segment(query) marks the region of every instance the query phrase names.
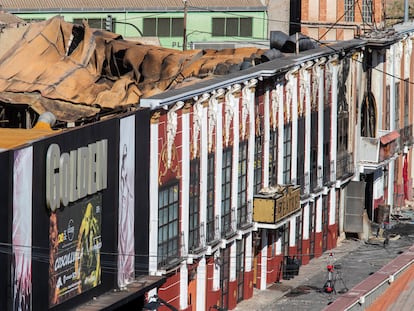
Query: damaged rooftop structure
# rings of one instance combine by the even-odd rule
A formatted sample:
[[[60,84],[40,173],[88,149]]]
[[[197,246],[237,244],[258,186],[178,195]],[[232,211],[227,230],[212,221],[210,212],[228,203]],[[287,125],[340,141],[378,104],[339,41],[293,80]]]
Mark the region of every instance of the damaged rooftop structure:
[[[104,30],[90,28],[86,22],[82,26],[66,22],[58,16],[44,22],[32,23],[0,59],[0,126],[14,128],[31,128],[35,123],[39,115],[47,111],[56,115],[56,127],[60,128],[80,125],[98,120],[105,116],[118,112],[139,109],[140,99],[185,86],[217,76],[221,76],[247,69],[251,67],[275,58],[284,56],[279,50],[259,49],[252,47],[217,50],[212,49],[181,51],[124,40],[121,36]]]
[[[0,192],[4,208],[0,208],[0,241],[7,251],[0,252],[0,265],[7,270],[0,279],[0,303],[8,310],[113,310],[117,308],[141,310],[149,304],[167,304],[180,311],[220,309],[233,310],[240,301],[252,298],[255,289],[266,290],[269,285],[295,276],[300,267],[335,247],[348,233],[363,238],[374,221],[385,225],[385,211],[389,214],[412,195],[413,99],[412,72],[414,27],[395,29],[382,37],[322,43],[298,33],[292,36],[273,31],[267,49],[248,47],[183,51],[126,40],[122,36],[83,24],[68,23],[61,17],[57,17],[28,25],[0,56]]]

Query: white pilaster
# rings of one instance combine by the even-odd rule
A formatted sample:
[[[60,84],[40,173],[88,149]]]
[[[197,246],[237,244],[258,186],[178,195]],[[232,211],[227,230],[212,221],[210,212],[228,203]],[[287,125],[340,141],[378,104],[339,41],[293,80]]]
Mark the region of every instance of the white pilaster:
[[[290,221],[289,219],[290,224],[289,239],[289,246],[293,247],[294,246],[296,245],[296,217],[291,217]]]
[[[267,253],[268,242],[267,235],[267,230],[263,228],[261,238],[262,244],[261,242],[262,247],[261,252],[261,274],[260,289],[266,289],[267,277],[267,258],[268,260]]]
[[[255,93],[252,91],[249,92],[250,95],[248,107],[249,113],[248,123],[249,133],[248,139],[247,172],[247,196],[248,204],[252,204],[253,197],[254,193],[254,172],[255,150]]]
[[[298,99],[297,92],[293,92],[295,93],[292,96],[292,119],[291,134],[292,132],[291,141],[291,178],[293,183],[299,184],[299,180],[296,180],[297,176],[297,167],[298,147],[298,143],[297,145],[298,139]],[[298,89],[297,77],[295,77],[295,85],[294,89]]]
[[[309,238],[309,225],[310,227],[309,218],[309,203],[305,203],[303,207],[303,217],[302,221],[303,225],[303,230],[302,234],[303,236],[303,240],[308,240]]]
[[[311,148],[311,107],[310,84],[310,75],[308,70],[303,70],[303,75],[305,86],[305,97],[303,110],[305,111],[305,147],[304,168],[304,172],[309,174],[309,178],[306,182],[310,182],[310,170]]]
[[[199,262],[198,264],[197,271],[197,291],[196,306],[196,310],[204,310],[206,303],[206,293],[207,289],[206,286],[207,272],[206,265],[206,261],[205,257],[202,257]]]
[[[215,215],[221,219],[221,197],[222,193],[221,189],[222,185],[222,163],[223,141],[222,137],[223,125],[222,117],[223,113],[223,104],[219,102],[217,112],[216,137],[215,164]],[[221,220],[218,223],[219,228],[219,232],[221,232]]]
[[[236,258],[237,252],[236,243],[232,243],[232,244],[230,247],[230,267],[229,278],[230,282],[236,280]]]
[[[239,116],[239,97],[230,96],[232,101],[234,101],[232,105],[234,109],[233,114],[234,112],[233,123],[233,142],[232,151],[233,155],[232,160],[232,170],[231,175],[232,173],[231,197],[231,206],[234,213],[231,217],[235,216],[235,219],[231,219],[231,222],[237,225],[237,211],[238,205],[237,207],[238,201],[238,171],[239,151],[239,147],[240,135],[239,137],[240,130],[239,123],[240,125]]]
[[[279,103],[278,108],[278,117],[277,126],[278,130],[277,145],[277,184],[284,184],[283,176],[284,162],[283,158],[285,153],[283,152],[284,146],[284,113],[290,114],[289,112],[284,110],[285,108],[290,109],[289,104],[285,105],[283,99],[283,86],[280,84],[276,84],[276,90],[277,94],[276,95],[278,98],[277,102]],[[294,79],[294,75],[289,75],[289,79]],[[288,81],[288,84],[294,84],[294,81]]]
[[[182,171],[181,186],[181,230],[184,234],[184,246],[181,250],[186,253],[181,254],[184,258],[188,253],[189,223],[189,190],[190,168],[190,148],[191,144],[185,142],[190,142],[190,114],[182,111],[182,117],[181,115],[182,125],[182,133],[181,131],[182,142],[183,142],[181,147],[182,153],[181,155],[183,160],[181,164]]]
[[[269,186],[269,151],[270,129],[270,115],[269,90],[267,89],[263,96],[264,98],[264,131],[263,135],[264,139],[263,146],[263,185],[265,188]]]
[[[253,265],[252,250],[253,252],[252,242],[253,244],[252,237],[252,233],[250,233],[246,236],[245,245],[245,270],[246,272],[250,272],[252,269]]]
[[[208,122],[207,107],[204,107],[203,109],[201,129],[201,136],[200,159],[200,222],[204,223],[204,229],[203,227],[204,237],[202,241],[203,246],[206,240],[207,228],[206,224],[207,222],[207,184],[208,148]]]
[[[335,164],[330,168],[335,171],[330,174],[336,178],[336,172],[337,150],[337,119],[338,97],[337,95],[338,91],[338,66],[334,62],[329,64],[331,65],[324,70],[332,70],[332,81],[331,85],[332,87],[331,98],[332,102],[331,109],[331,126],[330,149],[330,155],[331,161]]]
[[[152,123],[150,127],[150,151],[149,164],[150,168],[149,177],[149,204],[150,208],[149,215],[150,219],[149,228],[149,274],[155,274],[157,270],[157,258],[158,236],[158,167],[158,161],[159,157],[158,152],[158,143],[159,127],[158,123]]]
[[[188,305],[188,299],[187,301],[188,295],[188,270],[186,262],[185,261],[181,263],[180,268],[180,309],[186,309]]]
[[[329,192],[329,225],[331,225],[335,224],[336,216],[336,193],[335,188],[331,188]]]

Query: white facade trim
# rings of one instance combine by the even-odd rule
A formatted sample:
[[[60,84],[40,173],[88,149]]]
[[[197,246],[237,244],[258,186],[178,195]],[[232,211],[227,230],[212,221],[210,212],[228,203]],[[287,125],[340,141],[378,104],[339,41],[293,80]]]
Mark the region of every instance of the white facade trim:
[[[309,225],[310,227],[309,220],[309,204],[308,202],[304,204],[303,209],[303,219],[302,217],[303,227],[302,231],[303,240],[308,240],[309,238]]]
[[[267,166],[266,168],[266,164],[269,164],[269,152],[270,130],[270,106],[269,108],[270,102],[269,97],[270,91],[267,89],[263,96],[264,98],[264,103],[263,101],[264,109],[264,128],[263,139],[264,137],[263,146],[263,164],[264,162],[263,169],[263,187],[266,188],[269,186],[269,170]]]
[[[158,174],[159,170],[158,165],[158,148],[159,126],[158,122],[150,125],[150,155],[149,164],[150,168],[149,177],[149,208],[150,206],[149,215],[150,222],[149,225],[149,274],[155,275],[157,271],[157,259],[158,237]]]
[[[204,310],[206,303],[206,293],[207,289],[206,282],[207,277],[206,260],[203,256],[198,263],[197,272],[197,285],[196,306],[196,310]]]
[[[267,263],[268,255],[267,257],[268,245],[268,239],[267,230],[263,228],[261,238],[262,243],[261,256],[261,269],[260,278],[261,276],[260,283],[260,289],[264,290],[266,289],[267,277]]]
[[[181,256],[186,257],[188,254],[189,228],[189,201],[190,165],[190,161],[182,161],[181,169],[182,169],[181,176],[182,174],[181,183],[181,230],[184,235],[184,247],[182,247],[182,251]],[[182,127],[182,132],[181,136],[183,142],[190,142],[190,133],[191,129],[190,124],[190,114],[183,111],[181,115]],[[181,147],[182,153],[182,159],[191,159],[190,143],[183,143]]]
[[[179,294],[180,298],[179,297],[180,303],[180,309],[186,309],[188,305],[188,270],[186,262],[182,262],[180,266],[180,296]]]

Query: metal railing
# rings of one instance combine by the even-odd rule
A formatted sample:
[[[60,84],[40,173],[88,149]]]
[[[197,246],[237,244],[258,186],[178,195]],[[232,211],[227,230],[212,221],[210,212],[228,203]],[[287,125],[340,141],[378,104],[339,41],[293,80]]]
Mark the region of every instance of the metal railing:
[[[354,174],[355,170],[354,163],[353,154],[351,153],[345,153],[341,155],[339,154],[338,154],[336,166],[336,179],[341,179],[346,178]]]

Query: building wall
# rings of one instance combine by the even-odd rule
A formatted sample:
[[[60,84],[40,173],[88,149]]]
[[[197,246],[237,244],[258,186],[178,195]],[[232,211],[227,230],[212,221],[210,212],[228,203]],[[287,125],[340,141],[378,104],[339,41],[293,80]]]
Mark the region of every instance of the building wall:
[[[188,48],[191,46],[192,42],[203,42],[207,41],[228,42],[233,42],[237,45],[239,41],[258,41],[267,40],[268,34],[267,15],[265,11],[237,12],[231,12],[197,11],[189,10],[187,14],[187,25],[186,29]],[[108,15],[111,15],[114,22],[112,31],[126,38],[146,39],[142,36],[143,30],[143,22],[145,18],[159,17],[162,18],[184,18],[184,12],[153,12],[149,11],[143,12],[134,12],[128,11],[124,12],[98,11],[100,12],[88,11],[77,12],[66,11],[62,12],[58,12],[67,22],[72,22],[76,19],[102,19],[102,28],[105,29],[105,22]],[[212,36],[213,26],[212,18],[236,18],[248,17],[252,17],[252,33],[251,37],[244,37],[236,36],[226,37]],[[55,16],[56,12],[41,12],[37,11],[16,12],[12,12],[22,19],[30,21],[40,21],[49,19]],[[171,48],[183,50],[183,35],[177,36],[162,36],[158,37],[161,46]]]
[[[302,0],[302,32],[315,39],[322,40],[348,40],[358,36],[366,32],[370,32],[374,24],[381,29],[385,25],[384,16],[384,3],[380,0],[376,0],[372,1],[372,6],[371,21],[364,20],[362,13],[363,4],[354,2],[354,6],[348,9],[345,5],[345,0],[336,1],[332,0],[320,0],[315,2],[310,0]],[[345,19],[348,11],[353,13],[353,17],[350,21]]]

